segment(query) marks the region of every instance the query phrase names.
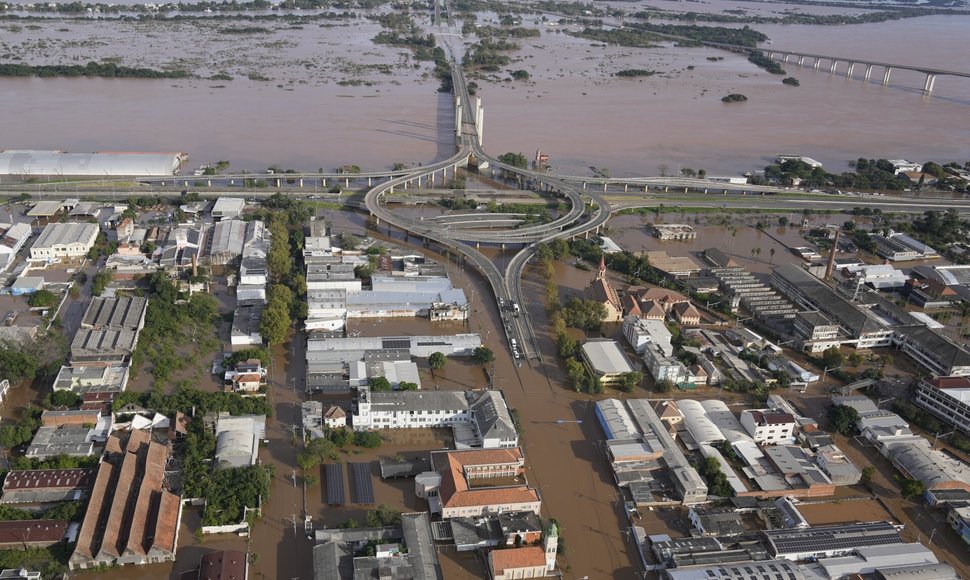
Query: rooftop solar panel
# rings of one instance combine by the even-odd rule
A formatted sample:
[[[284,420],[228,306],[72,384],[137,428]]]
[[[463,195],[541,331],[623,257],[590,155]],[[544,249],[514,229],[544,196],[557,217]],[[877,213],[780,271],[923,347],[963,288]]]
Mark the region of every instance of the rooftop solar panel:
[[[374,493],[372,480],[371,467],[370,463],[350,463],[355,495],[355,503],[364,504],[374,504]]]
[[[343,472],[343,464],[326,464],[325,469],[327,488],[327,503],[331,505],[345,504],[345,494]]]

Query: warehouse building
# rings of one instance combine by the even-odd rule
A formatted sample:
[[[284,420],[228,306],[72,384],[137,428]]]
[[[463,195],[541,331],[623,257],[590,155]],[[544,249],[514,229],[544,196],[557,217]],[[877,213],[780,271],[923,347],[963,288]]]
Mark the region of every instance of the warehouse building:
[[[605,385],[613,384],[619,382],[625,374],[633,372],[633,368],[617,342],[609,339],[591,339],[581,346],[582,359],[590,373]]]
[[[84,223],[52,223],[47,225],[30,249],[30,259],[36,261],[48,261],[61,258],[84,257],[94,245],[99,232],[98,224]]]
[[[71,153],[55,150],[2,150],[0,154],[0,175],[13,175],[23,177],[50,176],[95,176],[99,177],[120,176],[171,176],[179,174],[183,163],[188,156],[182,152],[159,153],[117,152]]]
[[[69,565],[71,570],[84,569],[101,566],[171,562],[175,560],[178,538],[178,530],[182,509],[180,498],[166,489],[165,470],[169,455],[169,445],[153,440],[148,430],[133,430],[125,443],[113,435],[109,440],[105,455],[100,464],[88,506]]]

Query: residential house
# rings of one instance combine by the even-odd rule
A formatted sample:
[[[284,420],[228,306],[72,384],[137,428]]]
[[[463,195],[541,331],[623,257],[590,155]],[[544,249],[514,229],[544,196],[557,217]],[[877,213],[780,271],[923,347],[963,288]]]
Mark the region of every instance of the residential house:
[[[688,326],[699,325],[701,319],[699,311],[694,306],[688,302],[682,302],[675,305],[672,309],[677,320],[681,325]]]

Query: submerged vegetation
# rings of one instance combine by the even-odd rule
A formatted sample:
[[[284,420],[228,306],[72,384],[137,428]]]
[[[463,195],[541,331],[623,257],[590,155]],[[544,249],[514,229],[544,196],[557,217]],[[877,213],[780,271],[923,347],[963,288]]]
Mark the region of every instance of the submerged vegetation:
[[[179,79],[191,77],[189,73],[183,70],[174,70],[168,71],[145,68],[120,66],[113,63],[98,63],[93,61],[83,65],[34,65],[7,63],[0,64],[0,77],[84,77],[125,78],[160,78]]]

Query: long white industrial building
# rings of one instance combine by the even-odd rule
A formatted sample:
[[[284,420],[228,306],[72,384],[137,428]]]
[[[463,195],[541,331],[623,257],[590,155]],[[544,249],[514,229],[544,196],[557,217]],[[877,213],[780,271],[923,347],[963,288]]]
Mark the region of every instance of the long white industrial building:
[[[35,150],[1,150],[0,155],[0,175],[33,176],[167,176],[179,174],[182,164],[187,158],[186,154],[178,152],[150,153],[125,152],[68,153],[61,151]]]

